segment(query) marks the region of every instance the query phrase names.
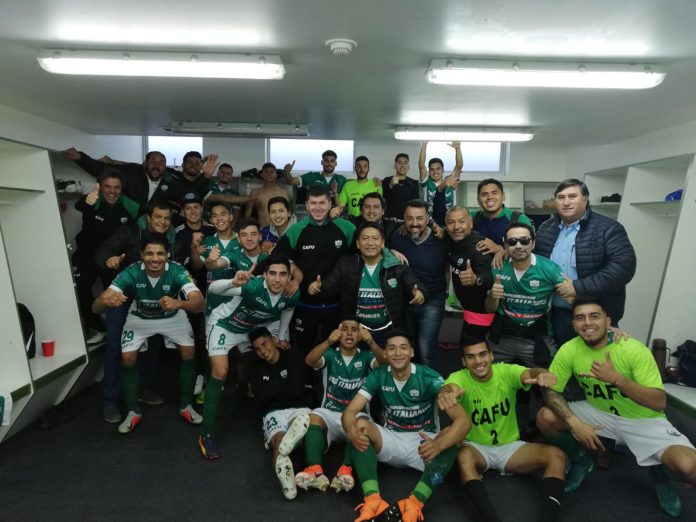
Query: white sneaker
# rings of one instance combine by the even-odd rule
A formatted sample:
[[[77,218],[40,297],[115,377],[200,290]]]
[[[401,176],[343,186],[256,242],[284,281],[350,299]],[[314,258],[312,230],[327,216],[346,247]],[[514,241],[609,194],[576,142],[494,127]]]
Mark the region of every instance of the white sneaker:
[[[179,410],[179,415],[187,422],[194,425],[200,425],[203,421],[203,417],[189,404],[184,408]]]
[[[93,330],[88,333],[93,334],[86,340],[86,344],[90,345],[95,344],[101,343],[105,338],[105,333],[100,331]]]
[[[197,377],[194,389],[194,396],[200,395],[202,392],[204,388],[205,382],[204,376],[199,374]]]
[[[282,439],[279,446],[279,454],[286,456],[290,455],[299,442],[299,441],[303,439],[308,429],[310,422],[309,414],[304,413],[304,414],[299,415],[293,419],[288,430]]]
[[[119,425],[118,429],[119,433],[123,434],[127,434],[131,432],[141,421],[142,415],[133,411],[129,411],[124,421]]]
[[[275,468],[276,474],[282,487],[282,492],[286,499],[291,500],[297,496],[297,491],[293,467],[291,459],[287,456],[281,454],[277,458]]]

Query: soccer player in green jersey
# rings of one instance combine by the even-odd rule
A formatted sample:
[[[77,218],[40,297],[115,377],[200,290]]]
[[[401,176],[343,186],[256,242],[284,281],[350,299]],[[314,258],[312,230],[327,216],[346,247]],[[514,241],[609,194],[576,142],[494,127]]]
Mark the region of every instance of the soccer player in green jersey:
[[[469,415],[472,426],[458,455],[460,472],[465,491],[469,494],[482,520],[486,522],[496,522],[500,520],[481,481],[481,474],[489,468],[507,474],[527,474],[543,468],[542,492],[543,496],[540,521],[548,522],[557,520],[564,488],[566,457],[562,451],[552,445],[521,442],[516,415],[516,394],[519,389],[528,389],[533,384],[546,388],[556,384],[556,377],[546,369],[538,368],[530,369],[520,365],[503,363],[493,364],[493,355],[485,340],[467,337],[462,340],[462,361],[465,368],[451,374],[440,392],[438,406],[445,411],[458,402]]]
[[[443,179],[444,175],[444,165],[441,158],[431,158],[426,165],[427,148],[428,142],[421,142],[419,158],[420,183],[423,188],[423,199],[429,204],[428,213],[439,226],[445,227],[445,215],[448,210],[455,205],[456,196],[455,192],[458,185],[463,163],[460,142],[454,141],[448,145],[455,150],[455,166],[450,175]]]
[[[341,414],[360,388],[371,369],[385,362],[382,349],[374,340],[368,330],[364,328],[355,319],[344,319],[326,340],[317,345],[305,358],[305,363],[316,370],[321,370],[323,375],[324,394],[320,407],[314,409],[310,415],[310,424],[305,440],[305,444],[307,468],[296,475],[297,486],[304,489],[312,488],[324,491],[329,487],[329,480],[322,469],[323,455],[333,441],[347,441],[347,435],[341,424]],[[354,484],[350,460],[346,451],[346,458],[330,485],[338,492],[351,490]],[[360,341],[369,346],[370,350],[357,349]],[[367,415],[364,411],[359,415]]]
[[[609,438],[626,445],[636,458],[638,465],[650,467],[660,505],[665,512],[676,517],[681,512],[681,503],[676,491],[671,487],[669,470],[691,485],[696,485],[696,451],[692,443],[669,423],[665,416],[666,396],[656,363],[649,349],[636,339],[613,340],[609,332],[611,321],[600,300],[584,296],[576,301],[573,308],[573,326],[578,336],[563,345],[556,355],[550,369],[558,378],[558,383],[550,389],[544,390],[545,407],[540,410],[536,420],[539,428],[553,443],[565,450],[571,461],[566,482],[566,492],[576,490],[593,466],[592,454],[605,449],[599,437]],[[586,400],[567,403],[562,393],[571,375],[575,377],[586,395]]]
[[[100,313],[108,308],[122,305],[129,298],[134,299],[123,330],[121,341],[122,357],[122,388],[129,412],[125,419],[119,426],[119,432],[125,434],[133,430],[141,420],[142,416],[138,402],[138,381],[137,356],[149,337],[159,334],[163,335],[166,347],[177,347],[182,358],[180,378],[181,393],[179,415],[191,424],[201,424],[202,418],[191,406],[196,376],[195,353],[193,334],[185,312],[196,313],[203,311],[204,303],[201,292],[195,285],[188,271],[177,263],[168,261],[168,242],[162,234],[144,234],[141,243],[141,262],[133,264],[123,270],[94,303],[93,312]],[[186,299],[179,299],[181,293]]]
[[[215,308],[208,319],[208,349],[211,368],[211,376],[206,385],[201,434],[198,440],[200,449],[206,459],[212,460],[220,457],[213,431],[224,382],[229,372],[229,364],[228,353],[235,347],[242,353],[250,352],[248,334],[252,330],[261,326],[267,326],[283,346],[287,346],[289,324],[295,304],[299,298],[299,292],[295,292],[290,298],[283,294],[290,277],[290,263],[286,256],[272,253],[264,263],[263,277],[253,278],[255,263],[247,270],[238,270],[232,279],[214,281],[209,288],[209,293],[218,293],[233,297],[232,300]]]
[[[352,217],[357,217],[361,215],[360,203],[365,195],[375,192],[382,194],[381,178],[376,177],[371,180],[368,178],[370,167],[369,159],[365,156],[359,156],[355,159],[354,166],[354,170],[356,174],[356,179],[347,181],[341,190],[339,196],[340,206],[336,207],[331,210],[331,217],[338,217],[345,211],[347,216]]]
[[[469,418],[458,403],[445,411],[454,422],[440,433],[437,406],[437,397],[444,380],[435,370],[411,362],[414,352],[408,337],[399,331],[392,331],[386,342],[384,355],[389,365],[376,368],[365,381],[342,415],[343,426],[350,439],[351,457],[365,496],[364,503],[359,506],[360,513],[355,522],[370,521],[385,511],[405,522],[416,522],[422,519],[423,504],[431,497],[433,488],[441,483],[454,462],[458,450],[456,445],[462,441],[470,427]],[[410,496],[391,508],[381,497],[377,474],[377,461],[397,467],[408,467],[421,471],[422,475]],[[378,425],[366,418],[358,416],[374,395],[379,395],[384,409],[385,426]]]
[[[285,166],[284,173],[288,184],[309,188],[313,186],[322,185],[327,187],[330,192],[330,200],[332,206],[341,206],[338,197],[344,185],[347,181],[346,177],[340,174],[336,174],[335,171],[337,164],[337,154],[332,150],[327,150],[322,153],[322,158],[321,162],[322,168],[322,172],[310,171],[298,177],[292,176],[291,171],[295,161]]]

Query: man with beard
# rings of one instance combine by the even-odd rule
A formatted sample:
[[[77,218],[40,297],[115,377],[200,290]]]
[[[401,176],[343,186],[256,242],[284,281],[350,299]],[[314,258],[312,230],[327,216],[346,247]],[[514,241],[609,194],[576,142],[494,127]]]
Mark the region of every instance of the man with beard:
[[[237,222],[241,213],[241,205],[249,203],[249,197],[240,196],[238,191],[232,186],[233,168],[229,163],[222,163],[218,168],[217,177],[210,180],[208,188],[208,192],[204,198],[206,205],[211,205],[214,203],[227,203],[231,207],[233,214],[233,222]],[[205,219],[209,221],[209,216],[206,212]]]
[[[344,175],[335,174],[335,170],[337,165],[337,154],[332,150],[327,150],[322,153],[322,172],[311,171],[304,174],[299,177],[292,177],[291,170],[294,163],[287,165],[284,170],[288,184],[309,188],[313,186],[321,185],[326,186],[329,190],[332,206],[339,206],[338,196],[347,180]]]
[[[383,193],[386,203],[385,216],[402,219],[408,202],[420,198],[419,187],[419,183],[415,180],[408,177],[408,171],[410,167],[408,154],[404,153],[400,153],[396,155],[394,164],[395,174],[384,179],[382,182]]]
[[[349,217],[349,219],[357,228],[364,222],[370,222],[378,225],[383,229],[385,241],[388,241],[393,231],[397,229],[403,222],[402,219],[388,217],[384,217],[385,207],[385,202],[380,192],[375,191],[365,194],[359,203],[360,214],[355,217]]]
[[[354,180],[350,180],[345,183],[339,195],[340,206],[332,209],[332,217],[336,217],[340,215],[345,211],[348,217],[356,217],[360,215],[360,202],[366,194],[376,192],[382,194],[381,180],[376,177],[369,181],[368,176],[370,168],[369,159],[365,156],[360,156],[355,159],[354,169],[357,178]]]
[[[277,184],[277,169],[273,163],[268,162],[263,164],[259,175],[263,182],[263,186],[250,192],[249,197],[250,202],[246,207],[245,216],[250,217],[253,211],[256,210],[257,219],[261,227],[269,226],[271,222],[268,212],[268,204],[271,199],[281,197],[288,199],[288,192]],[[290,165],[286,165],[286,173],[290,167]]]
[[[205,161],[200,153],[196,151],[189,151],[183,157],[181,173],[176,172],[175,176],[176,182],[169,195],[169,201],[179,208],[184,204],[183,198],[186,194],[195,193],[202,199],[207,195],[210,179],[215,171],[218,161],[218,155],[210,155],[205,158]]]
[[[74,161],[84,170],[94,177],[100,176],[107,167],[117,169],[121,174],[124,182],[123,193],[130,198],[145,208],[151,200],[165,201],[169,199],[169,192],[176,182],[174,176],[177,172],[166,167],[166,156],[158,151],[151,151],[147,153],[143,164],[117,162],[111,163],[93,159],[85,153],[74,148],[62,151],[65,157]]]

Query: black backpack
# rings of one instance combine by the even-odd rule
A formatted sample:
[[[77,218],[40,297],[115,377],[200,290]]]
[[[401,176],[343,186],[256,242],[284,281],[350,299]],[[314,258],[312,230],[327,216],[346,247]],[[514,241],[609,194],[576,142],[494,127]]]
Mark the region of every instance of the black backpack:
[[[677,349],[673,355],[679,358],[679,373],[681,382],[691,387],[696,387],[696,342],[689,339],[677,348]]]
[[[26,306],[20,303],[17,303],[18,312],[20,321],[21,328],[28,359],[34,358],[36,353],[35,326],[35,322],[33,316]]]

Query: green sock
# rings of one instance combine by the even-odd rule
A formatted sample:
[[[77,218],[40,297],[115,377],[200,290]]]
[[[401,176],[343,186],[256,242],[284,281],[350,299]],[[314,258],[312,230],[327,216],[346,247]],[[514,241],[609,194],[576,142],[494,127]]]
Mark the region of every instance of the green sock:
[[[567,454],[571,461],[575,461],[584,451],[580,444],[570,432],[561,432],[560,435],[548,437],[549,441],[561,449]]]
[[[138,400],[139,378],[139,372],[137,366],[129,366],[121,365],[121,380],[123,395],[127,405],[128,410],[140,413],[140,408]]]
[[[323,461],[323,455],[325,448],[325,441],[323,429],[319,426],[310,424],[310,425],[305,436],[305,453],[307,466],[317,465],[321,465]]]
[[[201,434],[204,435],[212,434],[221,398],[221,395],[224,382],[211,376],[206,384],[205,391],[205,400],[203,406],[203,422],[201,426]]]
[[[351,459],[354,464],[357,475],[360,481],[364,496],[366,497],[374,493],[379,493],[379,485],[377,475],[377,458],[374,448],[371,443],[364,452],[359,451],[350,443]]]
[[[432,489],[442,483],[444,479],[451,469],[456,458],[459,448],[456,446],[452,446],[438,455],[436,458],[426,465],[419,481],[412,492],[415,497],[423,503],[427,502],[432,493]]]
[[[352,455],[351,450],[352,445],[349,443],[347,443],[344,449],[343,464],[343,465],[351,467],[353,464],[351,456]]]
[[[193,399],[193,393],[197,376],[196,360],[192,358],[193,359],[182,359],[180,370],[180,408],[183,408],[191,404]]]

